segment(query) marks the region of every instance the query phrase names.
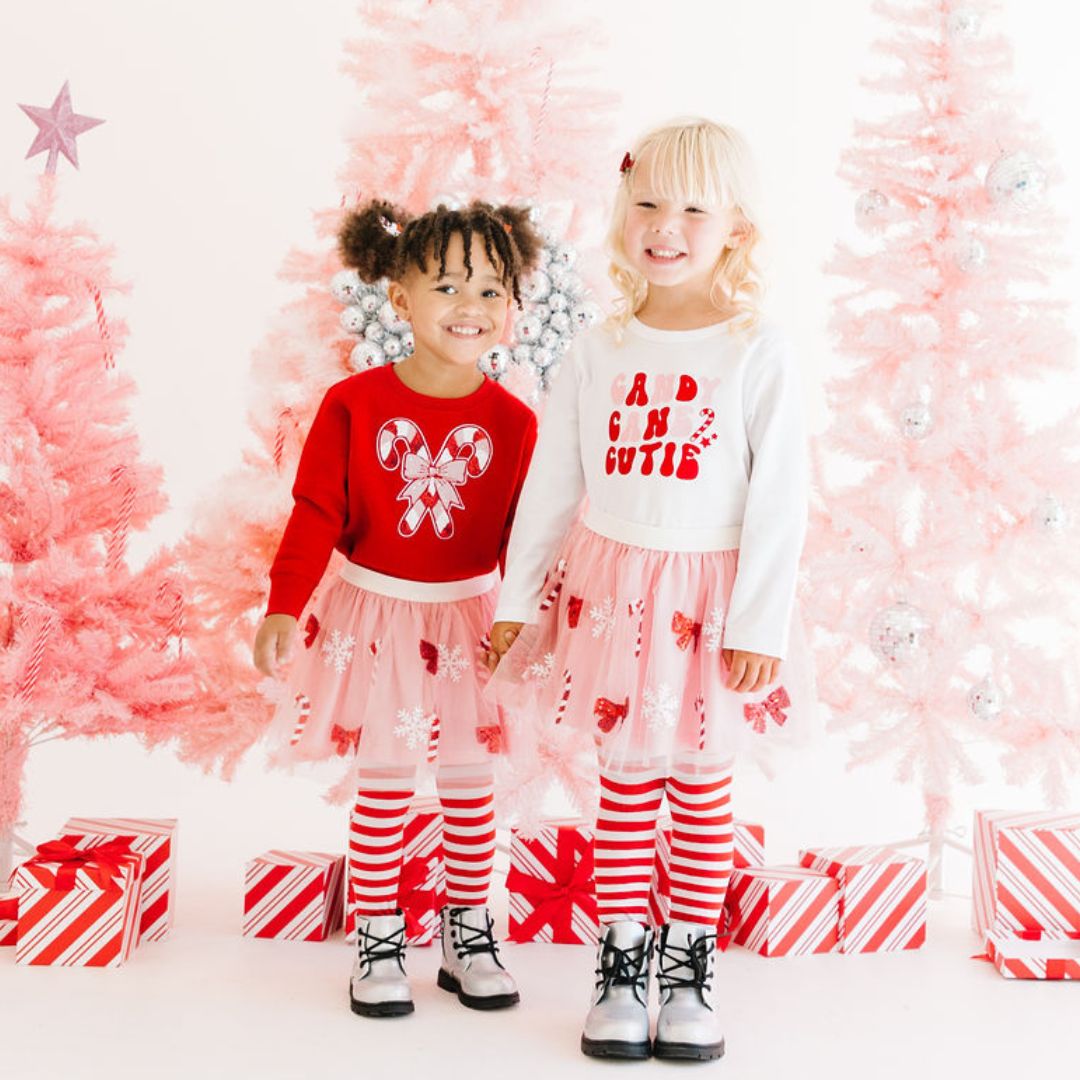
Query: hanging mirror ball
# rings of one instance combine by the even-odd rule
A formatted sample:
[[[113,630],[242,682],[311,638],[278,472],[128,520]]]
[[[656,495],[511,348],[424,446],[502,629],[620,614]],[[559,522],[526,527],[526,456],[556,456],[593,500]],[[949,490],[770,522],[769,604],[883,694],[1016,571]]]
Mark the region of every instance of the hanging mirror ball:
[[[925,438],[931,433],[933,426],[932,414],[927,404],[916,402],[904,408],[900,415],[900,429],[905,438],[913,440],[920,440]]]
[[[874,654],[885,663],[895,666],[903,666],[914,662],[925,647],[929,626],[926,618],[915,606],[902,602],[883,609],[872,619],[869,630],[869,643]]]
[[[1057,533],[1063,532],[1068,522],[1068,516],[1064,506],[1055,496],[1049,495],[1040,500],[1033,514],[1033,518],[1038,526],[1046,532]]]
[[[974,686],[969,693],[969,706],[973,714],[981,720],[993,720],[1001,711],[1004,704],[1004,694],[994,681],[988,677]]]
[[[888,199],[882,192],[875,190],[869,190],[858,197],[855,204],[855,214],[858,224],[870,224],[882,218],[888,206]]]
[[[978,34],[981,28],[981,17],[979,11],[969,8],[960,8],[949,13],[946,22],[946,31],[951,40],[966,41],[974,39]]]
[[[1014,208],[1022,212],[1030,210],[1039,204],[1044,196],[1047,180],[1046,172],[1036,160],[1023,151],[1001,154],[989,168],[985,181],[985,187],[991,199],[995,204]]]

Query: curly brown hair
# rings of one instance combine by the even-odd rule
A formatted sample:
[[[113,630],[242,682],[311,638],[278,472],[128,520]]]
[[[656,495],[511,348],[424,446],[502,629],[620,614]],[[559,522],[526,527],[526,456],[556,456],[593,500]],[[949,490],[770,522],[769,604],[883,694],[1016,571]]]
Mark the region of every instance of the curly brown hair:
[[[530,220],[528,207],[504,205],[496,206],[477,200],[459,210],[442,205],[416,218],[386,200],[374,199],[361,208],[348,213],[339,232],[339,251],[345,264],[355,268],[364,281],[371,283],[383,278],[400,279],[411,265],[426,274],[429,260],[437,261],[440,274],[446,273],[446,256],[451,236],[460,234],[464,244],[466,275],[471,278],[473,270],[470,253],[472,237],[476,235],[482,240],[487,256],[521,308],[520,280],[535,264],[543,242]]]

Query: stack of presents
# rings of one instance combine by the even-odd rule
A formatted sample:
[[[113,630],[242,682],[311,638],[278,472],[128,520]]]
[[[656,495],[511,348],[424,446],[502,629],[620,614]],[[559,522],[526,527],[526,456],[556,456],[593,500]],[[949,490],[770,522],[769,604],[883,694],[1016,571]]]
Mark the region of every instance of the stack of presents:
[[[165,939],[172,925],[175,884],[176,820],[73,818],[13,874],[8,891],[0,893],[0,945],[13,946],[17,964],[119,966],[144,942]],[[758,824],[734,822],[734,867],[718,938],[721,948],[732,942],[766,957],[834,953],[861,953],[918,949],[926,939],[926,863],[893,848],[867,846],[804,849],[797,865],[766,866],[764,829]],[[980,811],[975,815],[974,926],[988,958],[1005,977],[1016,979],[1080,979],[1080,814]],[[528,835],[512,832],[509,877],[509,940],[594,945],[598,930],[591,827],[579,821],[552,821]],[[344,855],[271,850],[248,863],[244,891],[243,934],[255,937],[320,942],[344,927],[349,940],[355,936]],[[407,817],[404,860],[398,902],[405,915],[408,942],[417,946],[435,941],[446,896],[440,811],[436,800],[418,800]],[[670,822],[660,822],[650,901],[651,920],[658,926],[666,921],[669,907]]]

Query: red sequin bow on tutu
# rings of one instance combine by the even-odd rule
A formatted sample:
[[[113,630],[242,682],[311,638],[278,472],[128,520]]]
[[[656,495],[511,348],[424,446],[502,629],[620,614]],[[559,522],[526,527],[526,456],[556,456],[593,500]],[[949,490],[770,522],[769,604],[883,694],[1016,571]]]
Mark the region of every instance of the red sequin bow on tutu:
[[[760,734],[766,732],[767,721],[770,715],[777,726],[783,726],[788,719],[782,710],[788,708],[791,704],[789,696],[785,688],[781,686],[769,694],[763,702],[744,704],[744,717],[751,725],[754,731]]]
[[[348,729],[336,724],[332,728],[330,734],[330,740],[334,744],[336,753],[340,756],[344,756],[357,748],[362,728]]]
[[[692,640],[695,653],[698,647],[702,626],[702,622],[696,622],[681,612],[676,611],[672,620],[671,629],[676,635],[676,644],[680,649],[686,651]]]
[[[594,714],[597,718],[599,729],[605,733],[611,732],[617,724],[627,717],[629,709],[629,698],[620,704],[603,697],[599,697],[594,704]]]
[[[399,418],[384,423],[377,436],[377,453],[382,466],[391,471],[399,469],[406,483],[396,498],[409,504],[399,523],[399,533],[404,536],[414,536],[426,516],[430,515],[436,534],[444,540],[455,532],[450,509],[465,507],[457,488],[486,471],[492,456],[492,441],[486,431],[474,425],[460,425],[449,433],[437,455],[432,457],[424,434],[412,420]]]

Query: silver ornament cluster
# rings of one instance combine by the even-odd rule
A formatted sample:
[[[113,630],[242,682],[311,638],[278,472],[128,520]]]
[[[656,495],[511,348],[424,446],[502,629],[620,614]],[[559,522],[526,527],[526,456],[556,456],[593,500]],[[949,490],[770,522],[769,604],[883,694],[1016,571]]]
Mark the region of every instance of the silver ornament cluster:
[[[575,269],[578,254],[573,247],[561,241],[543,228],[539,228],[543,243],[536,268],[522,281],[523,309],[515,315],[512,326],[512,346],[495,346],[481,358],[481,365],[505,371],[510,362],[531,370],[536,376],[538,389],[546,392],[549,388],[559,362],[569,349],[575,335],[599,322],[602,310],[589,297],[585,284]]]
[[[990,198],[996,205],[1009,207],[1021,212],[1030,211],[1042,201],[1047,183],[1047,175],[1043,166],[1025,151],[1002,153],[989,167],[985,180],[985,187]]]
[[[973,687],[969,693],[968,701],[970,710],[978,719],[986,721],[994,719],[1002,710],[1004,703],[1004,693],[1000,688],[991,678],[987,677]]]
[[[399,319],[389,300],[384,282],[369,284],[362,281],[355,269],[343,269],[331,278],[330,289],[336,300],[345,305],[339,317],[342,328],[348,333],[360,339],[350,352],[349,367],[358,372],[400,360],[412,354],[415,345],[411,325],[406,321]]]
[[[869,644],[875,655],[886,664],[897,667],[911,665],[925,651],[929,629],[929,622],[920,610],[909,604],[901,602],[882,609],[871,621],[869,632]]]

